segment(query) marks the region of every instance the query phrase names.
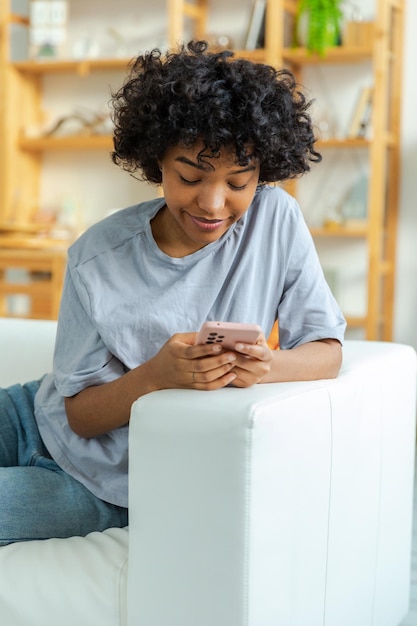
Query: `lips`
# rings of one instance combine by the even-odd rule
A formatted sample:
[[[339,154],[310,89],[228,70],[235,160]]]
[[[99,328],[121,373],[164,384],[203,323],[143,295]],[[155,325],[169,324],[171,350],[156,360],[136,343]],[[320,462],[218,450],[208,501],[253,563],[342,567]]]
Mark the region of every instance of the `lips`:
[[[219,228],[224,224],[224,220],[217,219],[211,220],[206,219],[201,217],[197,217],[189,214],[191,220],[198,228],[207,232],[212,232]]]

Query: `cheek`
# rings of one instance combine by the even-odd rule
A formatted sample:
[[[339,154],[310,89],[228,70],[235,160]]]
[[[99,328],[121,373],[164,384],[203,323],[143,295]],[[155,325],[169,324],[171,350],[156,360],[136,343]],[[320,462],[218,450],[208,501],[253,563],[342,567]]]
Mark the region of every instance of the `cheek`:
[[[191,189],[186,187],[172,184],[170,185],[168,181],[163,186],[163,192],[167,203],[172,210],[178,210],[186,205],[191,202],[194,195]]]
[[[238,216],[240,217],[247,212],[253,200],[255,191],[255,190],[242,195],[239,199],[235,201],[234,205],[235,213],[240,215]]]

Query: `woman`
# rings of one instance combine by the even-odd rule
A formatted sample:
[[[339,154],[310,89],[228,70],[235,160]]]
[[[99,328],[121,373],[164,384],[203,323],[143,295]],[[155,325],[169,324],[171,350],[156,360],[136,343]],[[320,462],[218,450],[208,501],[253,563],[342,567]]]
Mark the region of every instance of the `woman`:
[[[321,158],[314,148],[315,139],[308,111],[310,105],[289,73],[243,60],[233,60],[230,52],[208,53],[205,42],[195,42],[163,58],[158,49],[138,57],[125,84],[113,98],[115,128],[113,162],[153,183],[162,184],[164,197],[127,208],[91,227],[69,250],[67,274],[61,303],[53,372],[29,389],[35,396],[35,420],[16,418],[6,432],[31,431],[25,438],[31,467],[8,467],[8,485],[0,478],[1,502],[6,496],[10,514],[0,513],[0,542],[81,534],[127,523],[128,424],[132,401],[154,390],[173,388],[212,390],[231,385],[243,388],[258,383],[335,377],[339,371],[345,322],[323,276],[313,244],[297,203],[283,190],[270,184],[300,175]],[[195,345],[196,333],[206,319],[257,324],[264,330],[256,345],[238,344],[233,352],[214,345]],[[279,317],[280,350],[270,350],[265,339]],[[23,500],[30,515],[17,520],[13,503]]]

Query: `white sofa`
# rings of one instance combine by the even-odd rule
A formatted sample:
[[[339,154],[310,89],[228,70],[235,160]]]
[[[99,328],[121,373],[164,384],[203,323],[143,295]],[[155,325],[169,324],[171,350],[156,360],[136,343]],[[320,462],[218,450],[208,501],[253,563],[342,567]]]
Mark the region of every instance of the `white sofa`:
[[[398,626],[408,607],[416,396],[416,354],[410,347],[387,343],[345,342],[343,368],[337,380],[302,383],[260,385],[246,390],[229,388],[216,392],[170,390],[149,394],[133,404],[130,440],[130,529],[112,529],[83,538],[57,539],[16,544],[0,548],[0,620],[8,626]],[[54,322],[0,319],[0,385],[26,381],[49,369],[55,332]]]

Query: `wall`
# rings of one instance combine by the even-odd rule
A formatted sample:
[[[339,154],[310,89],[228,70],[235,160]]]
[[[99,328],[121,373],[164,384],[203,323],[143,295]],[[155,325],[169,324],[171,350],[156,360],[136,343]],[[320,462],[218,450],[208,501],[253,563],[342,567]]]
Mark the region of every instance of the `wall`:
[[[396,293],[395,305],[396,309],[394,339],[400,342],[411,344],[417,350],[417,171],[417,84],[415,74],[415,60],[417,56],[417,3],[413,0],[407,0],[404,49],[405,55],[402,121],[402,163],[400,213],[400,224],[398,242],[398,253]]]

